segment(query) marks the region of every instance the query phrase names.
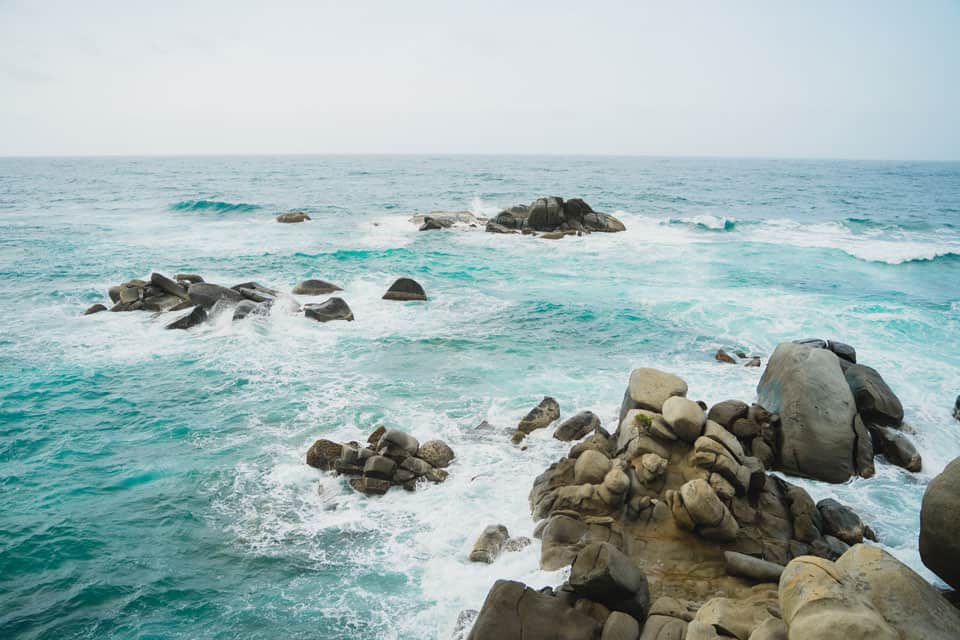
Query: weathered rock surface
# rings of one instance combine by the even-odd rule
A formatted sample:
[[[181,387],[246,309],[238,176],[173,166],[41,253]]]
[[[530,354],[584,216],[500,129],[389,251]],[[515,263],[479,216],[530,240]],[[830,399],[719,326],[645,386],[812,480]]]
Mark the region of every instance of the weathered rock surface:
[[[202,307],[209,310],[218,303],[222,302],[226,304],[236,304],[244,299],[241,294],[231,289],[219,285],[203,282],[190,285],[188,292],[188,298],[191,303]]]
[[[410,301],[426,301],[427,297],[423,288],[418,282],[409,278],[398,278],[383,296],[383,300]]]
[[[321,303],[317,303],[307,304],[303,306],[304,313],[306,317],[322,322],[327,322],[336,320],[353,321],[354,316],[348,304],[341,297],[333,297]]]
[[[649,592],[646,576],[630,559],[614,546],[605,542],[597,542],[588,545],[578,553],[572,567],[569,582],[575,592],[602,604],[614,611],[621,611],[641,621],[645,619],[650,605]]]
[[[454,451],[444,442],[440,440],[431,440],[421,444],[415,455],[436,468],[444,468],[448,467],[455,457]]]
[[[598,631],[597,622],[591,617],[574,608],[567,599],[535,591],[518,582],[499,580],[491,587],[467,640],[582,640],[595,637]]]
[[[517,432],[521,435],[519,439],[538,429],[544,428],[561,417],[559,405],[554,398],[547,396],[535,407],[529,411],[526,415],[519,423],[517,427]]]
[[[495,561],[509,538],[509,533],[507,528],[502,525],[489,525],[484,530],[475,543],[469,557],[470,562],[476,562],[491,563]]]
[[[659,413],[662,411],[663,403],[669,398],[675,396],[685,397],[687,392],[687,385],[683,380],[673,374],[649,368],[642,368],[634,370],[631,374],[629,382],[620,411],[620,420],[622,421],[627,412],[632,409],[645,409]]]
[[[327,281],[315,279],[309,279],[301,282],[292,289],[292,294],[303,295],[326,295],[338,291],[342,291],[342,288]]]
[[[930,482],[923,496],[920,518],[919,550],[923,563],[953,588],[960,590],[960,518],[958,518],[958,505],[960,505],[960,457],[948,464],[943,471]]]
[[[922,468],[922,458],[914,445],[902,431],[890,427],[878,425],[869,425],[869,432],[872,437],[872,443],[875,452],[882,455],[891,463],[912,472],[919,472]]]
[[[571,441],[580,440],[601,427],[601,422],[598,416],[590,411],[582,411],[560,424],[554,432],[553,437],[562,441]]]
[[[858,411],[865,422],[875,424],[897,426],[902,423],[904,415],[902,404],[898,398],[875,369],[859,364],[854,364],[846,368],[845,377],[854,397]]]
[[[757,388],[759,403],[768,410],[776,413],[780,416],[779,446],[776,452],[776,466],[785,472],[832,482],[843,482],[856,473],[853,460],[857,437],[854,428],[854,421],[857,411],[853,396],[847,384],[836,355],[827,350],[793,343],[783,343],[778,346],[770,359]]]

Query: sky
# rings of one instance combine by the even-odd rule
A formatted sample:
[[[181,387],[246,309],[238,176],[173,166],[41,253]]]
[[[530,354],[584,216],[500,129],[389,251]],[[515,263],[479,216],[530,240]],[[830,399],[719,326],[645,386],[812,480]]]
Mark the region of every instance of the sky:
[[[585,154],[960,160],[960,0],[805,2],[526,1],[433,1],[247,2],[243,0],[181,2],[0,0],[0,155],[89,155],[347,153]]]

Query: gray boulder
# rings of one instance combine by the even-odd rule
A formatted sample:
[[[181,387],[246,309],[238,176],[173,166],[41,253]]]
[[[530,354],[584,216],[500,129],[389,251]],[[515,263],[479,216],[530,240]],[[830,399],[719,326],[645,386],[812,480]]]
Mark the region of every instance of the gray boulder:
[[[930,482],[923,496],[920,518],[919,550],[923,563],[953,588],[960,590],[960,521],[957,517],[957,507],[960,503],[960,457],[948,464],[944,470]]]
[[[822,530],[824,534],[831,535],[849,545],[857,544],[863,541],[865,528],[864,524],[858,514],[849,507],[829,498],[817,502],[817,508],[821,515],[823,525]]]
[[[151,284],[160,289],[168,294],[175,296],[181,299],[187,299],[187,290],[183,286],[171,279],[158,273],[152,273],[150,277]]]
[[[309,279],[301,282],[292,289],[292,294],[303,295],[324,295],[338,291],[342,291],[342,288],[334,284],[322,280],[314,279]]]
[[[364,477],[375,478],[383,480],[391,480],[397,466],[396,462],[384,456],[375,455],[368,458],[363,467],[363,473]]]
[[[560,410],[559,405],[554,398],[547,396],[535,407],[529,411],[525,417],[518,424],[517,430],[525,435],[530,433],[535,430],[547,427],[550,424],[558,419],[560,415]]]
[[[489,525],[484,530],[476,541],[468,559],[472,562],[492,563],[500,554],[509,537],[508,529],[502,525]]]
[[[708,419],[730,430],[735,421],[748,418],[749,407],[746,403],[738,400],[727,400],[716,404],[711,407],[707,415]]]
[[[843,482],[855,474],[854,457],[857,438],[854,428],[854,421],[857,414],[854,399],[844,377],[836,355],[827,350],[791,343],[783,343],[778,346],[772,355],[757,387],[759,404],[780,417],[780,445],[776,457],[777,467],[786,472],[830,482]]]
[[[420,445],[419,441],[414,437],[402,431],[395,429],[387,429],[380,438],[377,445],[377,449],[380,450],[390,446],[398,448],[404,451],[411,456],[416,456],[418,452]]]
[[[516,228],[506,226],[493,221],[489,221],[485,227],[485,231],[490,233],[507,234],[516,234],[517,232]]]
[[[621,408],[619,418],[621,423],[627,412],[633,409],[645,409],[659,413],[662,411],[663,403],[669,398],[675,396],[685,397],[687,392],[687,385],[681,378],[669,373],[650,368],[640,368],[632,371]]]
[[[276,221],[280,223],[300,223],[308,220],[312,220],[310,216],[303,212],[289,212],[277,216]]]
[[[527,217],[527,226],[531,227],[539,231],[548,231],[558,228],[564,221],[564,203],[562,198],[554,196],[537,199],[530,207],[529,213]]]
[[[311,304],[304,305],[303,309],[306,317],[322,322],[327,322],[336,320],[353,321],[354,316],[349,306],[342,298],[337,297],[333,297],[321,303]]]
[[[214,284],[202,282],[190,285],[187,294],[190,302],[203,308],[209,310],[220,301],[229,304],[236,304],[244,299],[242,295],[234,290]]]
[[[576,593],[600,603],[614,611],[622,611],[641,621],[645,619],[650,606],[649,591],[646,576],[627,556],[610,543],[604,542],[594,542],[583,548],[577,555],[572,567],[569,582]]]
[[[104,311],[108,310],[106,306],[98,303],[91,306],[86,309],[82,315],[87,316],[85,315],[90,315]]]
[[[580,440],[601,427],[601,422],[598,416],[590,411],[582,411],[560,424],[554,432],[553,437],[562,441],[568,441]]]
[[[618,611],[613,611],[607,618],[604,624],[600,640],[637,640],[640,633],[640,626],[637,620],[628,614]]]
[[[208,315],[205,309],[201,306],[196,306],[189,313],[166,325],[165,329],[174,329],[185,330],[201,324],[206,321]]]
[[[902,423],[904,412],[900,401],[876,370],[867,366],[854,364],[846,369],[845,378],[855,399],[857,407],[864,421],[870,423],[896,426]]]
[[[875,452],[881,454],[891,463],[912,472],[919,472],[922,467],[922,458],[913,443],[900,431],[890,427],[878,425],[870,425],[869,430],[872,437],[872,441]]]
[[[598,625],[592,617],[573,608],[566,599],[535,591],[518,582],[503,580],[498,580],[491,589],[486,598],[467,640],[582,640],[595,637]]]
[[[382,299],[386,300],[407,301],[426,301],[427,297],[423,288],[419,283],[409,278],[398,278],[384,295]]]

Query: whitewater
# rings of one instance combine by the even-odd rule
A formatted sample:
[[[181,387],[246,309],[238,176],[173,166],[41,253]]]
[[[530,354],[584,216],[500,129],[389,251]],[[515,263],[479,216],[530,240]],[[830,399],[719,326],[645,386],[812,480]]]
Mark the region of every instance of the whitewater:
[[[935,583],[916,553],[920,499],[929,480],[960,453],[960,424],[950,417],[960,378],[960,168],[959,164],[640,158],[346,156],[279,157],[0,159],[0,275],[8,305],[0,323],[0,551],[0,636],[14,638],[276,638],[450,638],[460,610],[479,608],[494,579],[513,578],[535,587],[560,584],[566,575],[538,569],[539,542],[486,566],[467,561],[471,545],[487,524],[505,524],[513,536],[533,534],[527,496],[534,478],[570,448],[540,429],[518,448],[508,436],[520,418],[546,394],[558,399],[563,418],[589,408],[612,430],[630,369],[646,365],[675,372],[687,381],[693,400],[753,399],[762,370],[716,363],[717,348],[768,356],[780,341],[831,337],[855,346],[861,360],[878,369],[899,397],[925,467],[916,475],[878,460],[877,476],[837,485],[797,480],[816,500],[831,496],[855,508],[889,551]],[[286,291],[308,277],[339,283],[357,321],[322,325],[277,309],[265,317],[236,324],[226,315],[187,332],[168,331],[147,313],[80,314],[112,285],[152,273],[199,272],[209,281],[230,284],[253,280]],[[458,456],[445,483],[371,499],[354,493],[343,480],[304,465],[304,453],[316,438],[362,441],[379,423],[450,444]],[[417,213],[466,210],[484,216],[543,195],[578,197],[624,221],[628,231],[546,241],[467,228],[421,234],[408,218]],[[401,275],[419,280],[430,298],[426,303],[385,303],[382,292]],[[292,210],[309,212],[310,223],[277,225],[275,215]]]

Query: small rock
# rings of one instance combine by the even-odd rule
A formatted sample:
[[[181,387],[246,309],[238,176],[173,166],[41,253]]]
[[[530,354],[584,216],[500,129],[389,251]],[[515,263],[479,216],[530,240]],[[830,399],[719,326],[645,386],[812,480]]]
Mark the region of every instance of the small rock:
[[[83,316],[91,315],[97,313],[108,310],[106,306],[98,303],[91,306],[84,311]]]
[[[598,416],[590,411],[582,411],[560,424],[554,432],[553,437],[562,441],[572,441],[582,439],[601,426],[601,422]]]
[[[554,398],[547,396],[522,419],[518,425],[517,430],[524,434],[528,434],[535,430],[544,428],[559,418],[560,414],[559,404]]]
[[[229,304],[236,304],[244,299],[240,294],[232,289],[209,283],[202,282],[200,283],[192,284],[187,291],[187,295],[190,302],[208,310],[218,303],[222,301]]]
[[[277,216],[276,221],[280,223],[300,223],[307,220],[311,220],[310,216],[303,212],[289,212]]]
[[[859,516],[849,507],[840,503],[833,499],[827,498],[816,504],[823,520],[823,533],[832,535],[849,545],[857,544],[863,541],[864,533],[864,525]]]
[[[322,280],[314,279],[309,279],[301,282],[292,289],[292,294],[303,295],[326,295],[338,291],[342,291],[342,288],[334,284]]]
[[[903,433],[893,428],[879,425],[869,425],[869,430],[876,453],[882,454],[889,462],[912,472],[919,472],[922,468],[922,459],[916,448]]]
[[[303,309],[306,317],[322,322],[327,322],[337,320],[354,321],[354,316],[349,306],[342,298],[337,297],[333,297],[321,303],[311,304],[304,305]]]
[[[509,533],[506,527],[502,525],[489,525],[484,530],[475,543],[468,559],[472,562],[492,563],[499,555],[509,537]]]
[[[409,278],[398,278],[383,296],[383,300],[412,301],[426,301],[427,297],[421,285],[415,281]]]
[[[445,443],[439,440],[432,440],[422,443],[416,453],[417,457],[425,461],[434,467],[439,468],[444,468],[448,466],[455,457],[453,450]]]
[[[569,581],[575,592],[602,604],[614,611],[621,611],[640,620],[645,619],[649,605],[649,590],[646,577],[638,567],[623,553],[611,544],[604,542],[595,542],[589,544],[578,553],[572,566]]]
[[[757,368],[762,366],[761,358],[754,356],[751,360],[744,364],[744,368],[745,367]]]
[[[719,362],[733,364],[737,364],[736,359],[731,356],[725,351],[723,349],[719,349],[715,355],[715,359]]]

